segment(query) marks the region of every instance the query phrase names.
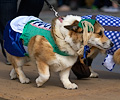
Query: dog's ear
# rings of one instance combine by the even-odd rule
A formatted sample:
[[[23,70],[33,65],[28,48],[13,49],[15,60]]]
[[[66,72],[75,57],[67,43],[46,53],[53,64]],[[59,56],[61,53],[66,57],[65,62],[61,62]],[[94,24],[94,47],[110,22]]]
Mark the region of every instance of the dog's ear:
[[[78,33],[82,33],[83,29],[82,31],[82,27],[81,29],[78,25],[68,25],[64,26],[65,28],[71,31],[78,32]]]
[[[105,29],[103,27],[97,20],[94,25],[94,31],[95,33],[99,33],[100,31],[104,32]]]
[[[78,26],[70,25],[66,25],[68,26],[64,26],[65,28],[69,30],[76,31],[78,28]]]

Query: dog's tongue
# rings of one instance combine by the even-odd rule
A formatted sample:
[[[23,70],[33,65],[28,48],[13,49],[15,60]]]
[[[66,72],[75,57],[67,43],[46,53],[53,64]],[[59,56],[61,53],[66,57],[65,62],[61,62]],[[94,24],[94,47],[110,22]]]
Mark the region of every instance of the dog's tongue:
[[[63,19],[60,17],[58,18],[61,23],[63,22]]]

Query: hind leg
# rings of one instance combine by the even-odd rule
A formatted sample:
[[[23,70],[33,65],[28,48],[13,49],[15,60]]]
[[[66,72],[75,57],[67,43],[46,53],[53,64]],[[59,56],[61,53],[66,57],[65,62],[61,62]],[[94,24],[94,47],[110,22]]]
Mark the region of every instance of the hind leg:
[[[38,70],[39,76],[36,80],[36,83],[38,87],[42,86],[49,78],[50,77],[49,66],[41,60],[40,60],[36,61],[36,62]]]
[[[17,78],[17,74],[14,68],[13,68],[10,73],[11,80],[12,80]]]
[[[11,79],[14,79],[18,77],[21,83],[29,83],[30,81],[26,76],[23,71],[22,68],[23,65],[28,61],[27,57],[19,57],[13,56],[7,53],[8,60],[9,60],[14,68],[14,69],[11,70],[10,75]]]
[[[23,69],[22,67],[26,61],[26,59],[22,57],[23,58],[15,59],[15,62],[11,64],[12,64],[17,74],[17,76],[19,79],[21,83],[29,83],[30,81],[29,78],[26,77],[26,75],[24,74]],[[14,71],[13,72],[14,72]],[[15,74],[15,73],[14,73]]]

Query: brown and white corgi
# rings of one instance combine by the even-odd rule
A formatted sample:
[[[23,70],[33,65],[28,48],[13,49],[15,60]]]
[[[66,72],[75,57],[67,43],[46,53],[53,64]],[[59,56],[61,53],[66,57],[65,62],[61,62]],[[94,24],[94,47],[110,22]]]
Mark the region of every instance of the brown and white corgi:
[[[37,66],[39,75],[37,79],[36,78],[36,83],[39,88],[41,86],[49,79],[50,75],[50,71],[59,72],[60,78],[64,86],[64,88],[69,89],[77,89],[78,87],[75,83],[71,83],[69,79],[69,76],[71,68],[75,63],[76,62],[79,55],[78,52],[83,44],[85,36],[83,38],[83,33],[84,29],[80,28],[77,24],[81,21],[81,17],[80,16],[66,15],[68,16],[56,18],[52,20],[51,29],[50,31],[54,41],[56,45],[57,50],[63,53],[60,53],[54,52],[54,49],[52,45],[44,36],[40,35],[36,35],[31,38],[28,42],[28,50],[29,56],[20,57],[10,54],[8,50],[6,48],[7,56],[7,57],[9,61],[12,65],[14,69],[12,69],[10,75],[11,79],[19,78],[20,82],[23,83],[28,83],[30,82],[29,78],[27,78],[22,69],[22,67],[28,60],[30,58],[36,65]],[[103,27],[97,22],[95,22],[94,26],[93,24],[94,30],[94,31],[90,36],[88,31],[88,33],[87,33],[89,36],[88,41],[90,45],[99,46],[100,46],[100,49],[103,49],[110,48],[111,42],[104,34],[105,33],[99,34],[99,33],[104,31]],[[39,26],[39,25],[36,27],[36,25],[32,25],[37,23],[38,22],[34,23],[34,20],[32,20],[33,22],[30,21],[24,26],[23,33],[26,32],[25,34],[31,29],[27,28],[26,29],[26,25],[30,24],[37,28],[41,28]],[[24,45],[25,41],[26,40],[21,40],[24,42],[22,42]],[[36,29],[35,30],[31,32],[31,34],[35,32]],[[7,42],[7,39],[4,41]],[[21,18],[21,16],[17,18]],[[15,20],[14,18],[13,21]],[[13,29],[15,28],[10,28]]]

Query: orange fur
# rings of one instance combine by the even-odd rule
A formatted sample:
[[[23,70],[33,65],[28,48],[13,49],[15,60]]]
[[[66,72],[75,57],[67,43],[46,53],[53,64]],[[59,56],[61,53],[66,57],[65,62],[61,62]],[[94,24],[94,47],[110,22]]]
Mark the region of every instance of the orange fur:
[[[114,61],[116,64],[120,64],[120,49],[119,49],[117,50],[116,50],[113,56]]]

